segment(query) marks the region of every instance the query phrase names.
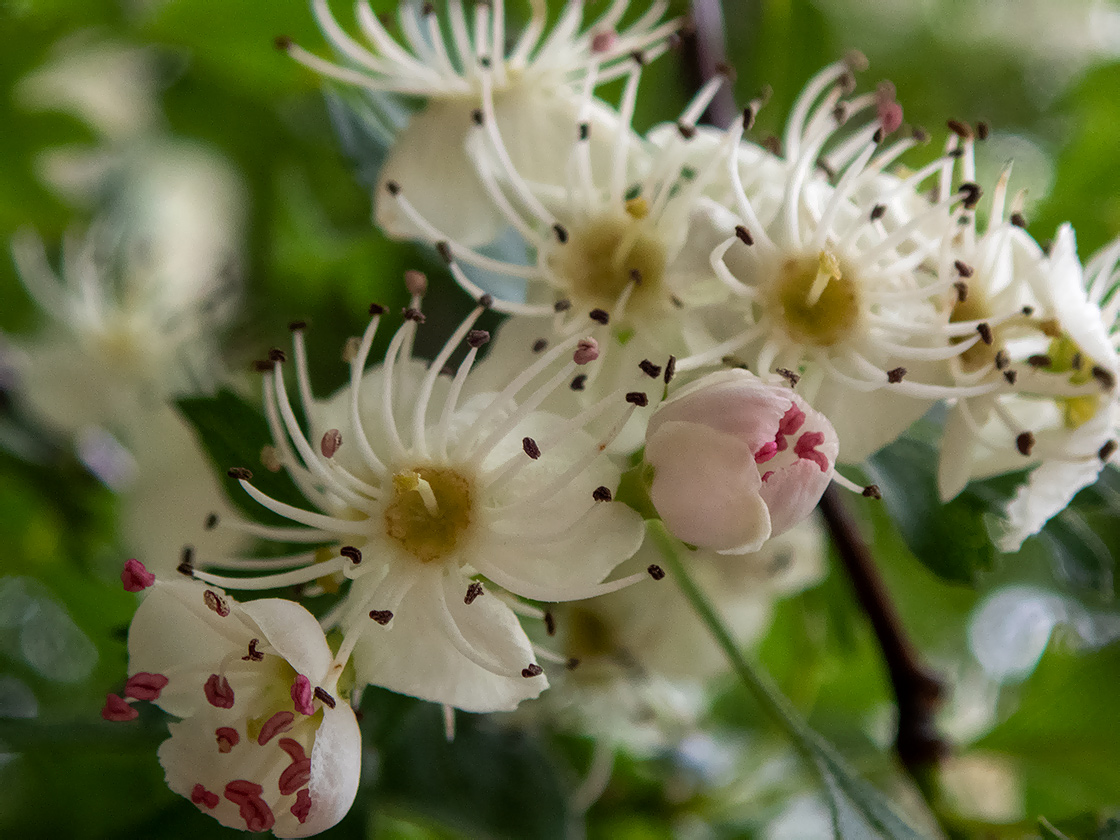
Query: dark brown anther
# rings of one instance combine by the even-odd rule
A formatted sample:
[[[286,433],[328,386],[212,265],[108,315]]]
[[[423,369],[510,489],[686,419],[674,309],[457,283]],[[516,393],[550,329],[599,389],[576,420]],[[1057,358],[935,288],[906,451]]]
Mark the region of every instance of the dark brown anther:
[[[638,407],[645,407],[649,405],[648,396],[643,392],[630,392],[626,394],[625,401]]]
[[[953,284],[955,289],[956,289],[958,301],[962,303],[966,301],[968,297],[968,285],[962,281],[958,281]]]
[[[955,119],[951,119],[947,121],[948,129],[964,140],[972,139],[973,135],[973,131],[967,123]]]
[[[472,121],[475,126],[482,126],[484,123],[484,112],[480,109],[474,109],[471,113],[471,117]]]
[[[946,154],[950,157],[957,159],[963,157],[964,153],[964,148],[956,148],[951,150]]]
[[[480,596],[484,594],[483,586],[480,582],[474,581],[469,584],[464,597],[464,602],[466,605],[470,605]]]
[[[485,70],[489,70],[492,66],[492,60],[490,56],[480,56],[478,60],[479,66]]]
[[[566,299],[560,299],[553,304],[553,308],[556,313],[562,313],[569,310],[572,305],[570,300]]]
[[[886,372],[889,384],[896,384],[902,382],[908,370],[904,367],[897,367]]]
[[[421,310],[411,307],[407,307],[402,310],[402,316],[407,321],[412,321],[418,324],[424,324],[426,317]]]
[[[679,133],[683,139],[688,140],[692,139],[695,135],[697,131],[696,127],[693,125],[678,121],[677,128]]]
[[[645,66],[647,59],[643,52],[639,50],[635,50],[630,53],[631,59],[639,66]]]
[[[256,648],[260,643],[260,638],[252,638],[248,644],[248,654],[240,658],[243,661],[259,662],[264,660],[264,654]]]
[[[313,693],[314,697],[321,701],[324,705],[331,709],[336,708],[336,702],[335,698],[322,688],[317,686],[314,689]]]
[[[1035,368],[1049,368],[1052,364],[1052,360],[1050,356],[1042,354],[1035,354],[1027,357],[1027,364]]]
[[[286,361],[286,355],[284,351],[278,348],[271,348],[268,353],[268,359],[274,363],[281,363]]]
[[[580,663],[580,659],[573,657],[567,660],[565,666],[568,671],[573,671],[578,667]]]
[[[566,228],[558,222],[553,225],[553,230],[557,239],[560,244],[566,244],[569,240],[569,234]]]
[[[754,244],[753,238],[749,231],[745,226],[740,224],[736,226],[735,231],[736,236],[746,245],[750,246]]]
[[[570,389],[574,391],[583,391],[588,377],[586,374],[580,374],[573,378],[570,384]]]
[[[541,455],[541,451],[537,443],[530,437],[524,437],[522,442],[523,450],[528,457],[533,460],[539,459]]]
[[[1029,317],[1033,315],[1034,311],[1034,307],[1028,305],[1021,308],[1021,312],[1023,315]]]
[[[984,141],[988,139],[990,135],[990,125],[985,121],[979,121],[976,126],[976,130],[977,136],[980,141]]]
[[[208,589],[203,591],[203,599],[206,606],[211,610],[221,617],[227,617],[230,613],[230,608],[228,604],[217,592]]]
[[[972,182],[967,182],[958,187],[958,192],[964,195],[963,206],[967,209],[972,209],[976,207],[983,193],[979,185]]]
[[[252,479],[253,475],[250,469],[240,467],[236,467],[229,469],[227,473],[228,477],[238,480],[243,480],[248,481]]]
[[[1091,370],[1092,375],[1104,389],[1110,390],[1115,387],[1115,376],[1109,371],[1098,365],[1094,365]]]
[[[477,300],[477,305],[484,310],[488,310],[491,309],[494,303],[494,299],[492,295],[485,293]]]
[[[873,142],[878,145],[882,143],[886,136],[883,128],[881,127],[874,132],[873,137]]]
[[[609,488],[605,486],[599,486],[592,493],[593,500],[597,502],[608,502],[612,500],[613,496]]]
[[[647,359],[643,359],[639,364],[639,368],[648,376],[655,379],[661,374],[662,368]]]
[[[875,484],[871,484],[863,488],[862,493],[863,497],[871,498],[877,500],[881,500],[882,496],[880,488]]]
[[[554,614],[550,611],[545,611],[543,618],[545,624],[546,632],[549,636],[554,636],[556,632],[556,624]]]
[[[1003,370],[1009,366],[1010,362],[1010,358],[1008,354],[1005,350],[1001,349],[995,354],[994,363],[997,370]]]
[[[673,294],[670,297],[670,301],[673,305],[675,307],[679,309],[684,308],[684,303],[677,295]]]
[[[960,276],[966,278],[972,277],[974,273],[974,269],[970,266],[961,260],[955,260],[954,266]]]
[[[282,35],[275,37],[273,42],[276,49],[283,52],[286,52],[290,50],[294,43],[292,37]]]
[[[183,547],[181,554],[181,561],[177,567],[177,571],[181,574],[188,577],[193,577],[194,568],[193,565],[193,548],[188,545]]]
[[[1016,448],[1023,456],[1030,456],[1036,441],[1034,436],[1031,432],[1027,431],[1018,435],[1016,439]]]
[[[347,558],[355,565],[362,563],[362,552],[356,547],[347,545],[340,548],[339,551],[339,555]]]
[[[435,13],[435,9],[434,4],[430,2],[427,2],[422,5],[421,10],[421,14],[424,16],[429,16]]]
[[[1120,446],[1116,440],[1109,439],[1098,451],[1098,455],[1101,461],[1108,461]]]
[[[665,366],[663,377],[663,381],[667,385],[671,382],[675,375],[676,361],[676,356],[670,355]]]
[[[742,122],[744,132],[748,132],[753,128],[756,116],[756,112],[753,105],[748,105],[743,109]]]
[[[543,352],[548,346],[548,341],[544,338],[537,338],[532,345],[532,351],[535,353]]]
[[[214,513],[210,513],[206,518],[204,525],[205,530],[213,530],[217,525],[219,521],[218,515]]]
[[[383,314],[385,311],[385,307],[378,303],[371,303],[369,307],[369,314],[372,316],[377,316]]]
[[[385,188],[390,195],[396,196],[400,194],[401,190],[400,184],[396,181],[390,179],[385,182]]]
[[[1026,228],[1028,223],[1023,214],[1019,212],[1015,212],[1011,214],[1009,221],[1013,225],[1020,228]]]
[[[582,141],[587,141],[590,136],[590,124],[585,122],[579,125],[579,139]]]
[[[371,610],[368,616],[381,626],[387,625],[392,620],[393,616],[392,611],[386,610]]]
[[[640,286],[642,282],[642,275],[639,269],[635,268],[631,268],[629,271],[629,277],[630,281],[636,285]]]
[[[1003,375],[1006,381],[1011,385],[1015,385],[1017,381],[1017,371],[1012,369],[1007,370],[1003,371]]]
[[[781,156],[782,148],[780,139],[775,134],[770,134],[763,140],[762,144],[772,155]]]
[[[325,458],[332,458],[342,444],[342,437],[341,432],[337,429],[331,429],[325,432],[321,440],[320,451]]]
[[[450,264],[454,261],[454,257],[450,243],[444,240],[436,243],[435,247],[438,254],[446,263]]]
[[[784,378],[791,387],[795,387],[799,383],[801,376],[790,370],[785,368],[778,368],[774,371]]]
[[[251,365],[252,372],[263,373],[271,372],[274,368],[274,363],[266,359],[264,360],[254,360]]]
[[[603,325],[608,324],[610,319],[609,313],[602,309],[598,308],[592,310],[589,314],[590,319]]]
[[[1072,357],[1071,362],[1071,366],[1074,371],[1080,371],[1083,366],[1083,355],[1079,352],[1075,352]]]
[[[714,63],[714,67],[715,73],[724,77],[730,81],[734,81],[737,75],[735,70],[728,62],[721,60]]]
[[[647,572],[656,582],[661,580],[666,576],[664,571],[658,564],[652,564],[647,567]]]
[[[544,672],[541,666],[535,663],[532,663],[522,670],[521,675],[525,678],[532,678],[540,675]]]
[[[887,209],[886,205],[880,204],[875,204],[870,213],[870,221],[876,221],[883,217]]]
[[[985,322],[981,322],[976,328],[984,344],[991,346],[993,343],[994,339],[992,330],[989,324]]]
[[[485,345],[490,341],[490,333],[485,330],[476,330],[468,331],[466,338],[466,342],[469,347],[476,349],[480,348]]]
[[[293,332],[299,331],[303,330],[307,328],[307,322],[303,320],[299,320],[288,323],[288,329]]]
[[[920,144],[924,144],[928,142],[930,138],[928,132],[923,128],[919,126],[916,126],[911,129],[911,134],[914,140]]]

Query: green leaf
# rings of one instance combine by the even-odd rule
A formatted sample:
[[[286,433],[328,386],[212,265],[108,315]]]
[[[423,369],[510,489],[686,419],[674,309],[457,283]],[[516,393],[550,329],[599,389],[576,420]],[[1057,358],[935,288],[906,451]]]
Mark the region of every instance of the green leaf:
[[[387,802],[430,817],[473,836],[500,838],[531,838],[563,840],[567,835],[568,819],[566,799],[555,771],[537,741],[488,717],[457,713],[455,740],[446,741],[440,707],[412,700],[394,727],[384,731],[380,745],[381,769],[377,794]]]
[[[306,504],[285,471],[272,473],[261,465],[261,448],[272,441],[267,422],[262,413],[232,391],[222,390],[212,397],[187,398],[178,401],[177,407],[194,429],[216,469],[224,476],[233,467],[249,468],[253,474],[253,485],[262,492],[274,498],[301,506]],[[254,519],[267,519],[274,516],[246,494],[233,478],[227,480],[226,488],[228,497]]]
[[[873,456],[866,465],[867,472],[882,491],[883,502],[911,551],[926,567],[945,580],[972,585],[976,583],[978,575],[993,568],[996,553],[983,518],[993,510],[990,502],[970,487],[948,503],[941,503],[936,482],[936,452],[933,447],[912,439],[903,438]]]

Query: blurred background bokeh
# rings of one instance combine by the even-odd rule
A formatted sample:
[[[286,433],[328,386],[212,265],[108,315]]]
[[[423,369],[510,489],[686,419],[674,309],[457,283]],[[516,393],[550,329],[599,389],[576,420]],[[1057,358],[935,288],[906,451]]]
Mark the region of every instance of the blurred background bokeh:
[[[289,321],[308,320],[313,378],[322,394],[342,383],[341,344],[362,329],[370,300],[400,304],[404,269],[424,268],[440,286],[427,306],[433,344],[451,329],[467,302],[425,248],[389,241],[371,224],[369,185],[382,151],[376,136],[309,72],[273,47],[281,34],[321,53],[325,48],[304,0],[0,0],[0,243],[42,238],[49,265],[81,268],[85,232],[94,220],[122,250],[125,269],[141,271],[158,251],[169,272],[161,288],[195,289],[194,271],[222,281],[199,297],[216,329],[208,351],[249,394],[248,362],[286,340]],[[130,729],[103,724],[97,711],[124,678],[126,625],[136,604],[117,579],[123,558],[139,554],[173,568],[182,543],[201,538],[175,527],[184,510],[198,520],[222,491],[177,420],[107,399],[97,371],[68,364],[39,373],[59,385],[53,410],[22,397],[20,379],[42,364],[53,325],[5,256],[0,265],[0,831],[4,837],[206,837],[230,835],[165,787],[155,753],[166,723],[150,709]],[[1112,469],[1016,556],[998,556],[990,545],[954,555],[938,537],[982,524],[996,481],[941,509],[934,499],[930,437],[919,427],[865,468],[878,483],[906,486],[905,508],[854,505],[909,632],[952,689],[939,724],[958,748],[944,765],[934,808],[943,828],[961,837],[1034,837],[1042,815],[1070,837],[1103,837],[1120,805],[1120,622],[1112,560],[1120,546],[1120,484]],[[727,0],[722,9],[738,101],[774,88],[755,128],[756,140],[779,131],[797,93],[813,72],[853,48],[871,59],[863,84],[894,81],[908,122],[928,129],[938,147],[948,118],[989,122],[993,136],[978,148],[981,184],[989,184],[1011,158],[1032,234],[1042,242],[1068,219],[1084,257],[1120,233],[1120,4],[1092,0]],[[715,681],[700,701],[684,697],[688,721],[619,744],[608,783],[593,738],[543,709],[509,719],[461,715],[459,738],[447,745],[437,707],[371,690],[363,703],[366,750],[359,803],[329,837],[565,837],[586,835],[606,838],[823,837],[830,817],[813,781],[742,690],[729,678]],[[892,700],[876,645],[841,572],[829,557],[818,583],[769,607],[758,648],[762,660],[805,715],[890,797],[925,814],[891,757]],[[675,52],[654,63],[643,77],[637,128],[672,119],[687,100],[692,70]],[[207,392],[208,383],[163,383],[159,360],[141,359],[153,399]]]

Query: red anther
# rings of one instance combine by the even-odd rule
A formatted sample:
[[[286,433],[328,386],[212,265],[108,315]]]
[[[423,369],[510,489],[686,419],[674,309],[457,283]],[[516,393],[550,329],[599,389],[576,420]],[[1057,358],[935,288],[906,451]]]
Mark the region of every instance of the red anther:
[[[147,571],[143,563],[136,559],[129,559],[125,563],[121,573],[121,580],[125,590],[131,592],[139,592],[155,583],[155,575]]]
[[[107,695],[105,704],[101,711],[101,715],[103,719],[114,722],[123,722],[132,720],[138,717],[139,711],[118,695],[111,693]]]
[[[143,672],[139,672],[128,679],[124,689],[125,696],[139,700],[152,701],[158,699],[162,690],[168,683],[168,679],[165,675]]]
[[[192,803],[211,810],[217,807],[220,801],[218,795],[208,790],[201,784],[196,784],[192,790],[191,797]]]
[[[309,716],[314,714],[314,707],[312,702],[313,694],[313,689],[309,679],[305,676],[301,674],[296,679],[291,687],[290,692],[295,709],[301,714]]]
[[[240,736],[236,729],[229,727],[218,727],[215,732],[216,739],[220,753],[227,754],[240,742]]]
[[[209,704],[219,708],[231,708],[234,704],[234,692],[227,679],[217,674],[211,674],[207,679],[204,685],[204,692]]]
[[[289,730],[294,722],[295,717],[292,712],[282,711],[276,713],[269,718],[262,727],[257,739],[258,744],[262,746],[266,745],[269,741],[277,735]]]

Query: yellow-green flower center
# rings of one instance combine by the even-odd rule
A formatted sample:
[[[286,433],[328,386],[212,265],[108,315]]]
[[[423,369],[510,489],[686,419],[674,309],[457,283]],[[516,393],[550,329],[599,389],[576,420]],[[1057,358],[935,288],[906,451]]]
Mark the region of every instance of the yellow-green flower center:
[[[393,497],[384,514],[386,534],[420,562],[427,563],[443,559],[454,552],[471,525],[473,517],[472,482],[457,472],[444,468],[418,467],[396,473],[393,477]]]
[[[666,254],[662,244],[643,221],[648,211],[644,199],[638,197],[627,202],[625,213],[605,215],[568,230],[567,242],[557,245],[548,258],[548,266],[580,308],[601,308],[609,311],[629,284],[635,283],[626,311],[648,317],[659,315],[667,300],[663,284],[666,265]]]
[[[797,258],[787,260],[781,267],[773,290],[772,311],[791,339],[801,344],[826,347],[840,343],[850,336],[858,324],[860,303],[857,287],[849,272],[831,252],[823,251],[815,258]]]

